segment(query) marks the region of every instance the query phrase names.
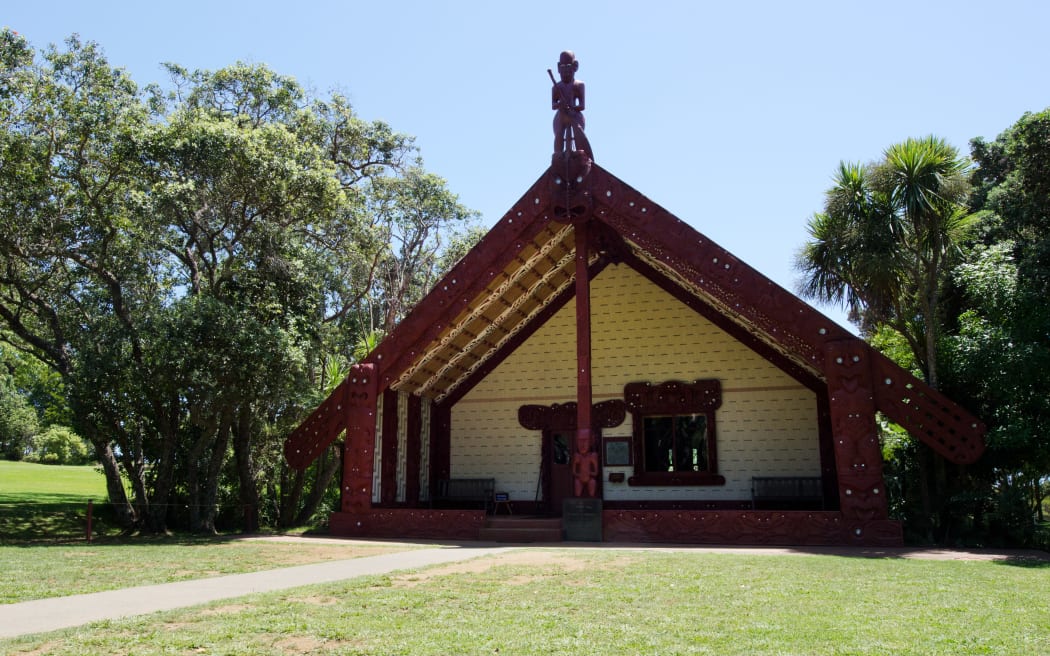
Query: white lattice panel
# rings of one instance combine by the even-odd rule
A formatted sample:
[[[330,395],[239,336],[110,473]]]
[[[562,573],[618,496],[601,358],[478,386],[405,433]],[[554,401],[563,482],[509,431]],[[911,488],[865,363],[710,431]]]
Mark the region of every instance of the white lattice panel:
[[[383,432],[382,428],[383,406],[383,395],[381,394],[377,397],[376,414],[375,447],[373,450],[374,455],[373,470],[372,503],[378,503],[381,501],[382,459],[382,450]]]
[[[398,419],[397,442],[396,485],[396,502],[404,502],[406,497],[406,480],[408,425],[408,408],[409,394],[402,392],[398,392]]]

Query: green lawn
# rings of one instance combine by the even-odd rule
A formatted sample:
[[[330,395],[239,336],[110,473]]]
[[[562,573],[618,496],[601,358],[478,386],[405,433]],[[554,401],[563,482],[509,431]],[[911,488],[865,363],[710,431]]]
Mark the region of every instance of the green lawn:
[[[27,503],[58,503],[85,504],[90,500],[103,503],[108,497],[103,473],[93,466],[60,466],[0,460],[0,504]]]
[[[0,654],[668,654],[816,654],[886,655],[1050,654],[1050,563],[875,559],[810,555],[790,556],[568,548],[564,549],[523,549],[470,562],[249,597],[183,610],[0,642]],[[205,538],[163,537],[85,542],[80,538],[57,544],[12,540],[0,547],[0,603],[374,554],[400,547],[382,544],[296,544]],[[88,498],[103,499],[102,476],[92,469],[0,463],[0,532],[19,514],[42,499],[80,509]],[[77,526],[78,518],[49,518],[36,528],[53,531]]]
[[[1050,569],[1045,564],[850,558],[826,556],[784,556],[592,549],[525,549],[472,562],[255,596],[200,607],[0,643],[0,652],[44,654],[601,654],[815,654],[887,655],[1050,654]]]
[[[60,466],[0,460],[0,545],[65,542],[84,539],[88,501],[97,503],[94,527],[96,535],[116,534],[120,531],[112,524],[105,504],[108,498],[103,474],[93,466]]]

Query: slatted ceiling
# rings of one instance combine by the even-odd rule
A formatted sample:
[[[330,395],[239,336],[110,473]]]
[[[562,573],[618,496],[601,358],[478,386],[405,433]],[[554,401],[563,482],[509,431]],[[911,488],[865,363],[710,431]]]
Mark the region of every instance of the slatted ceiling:
[[[574,274],[574,231],[571,226],[552,224],[523,245],[502,271],[491,280],[486,287],[419,355],[411,367],[404,372],[392,388],[442,398],[518,332],[560,292],[572,283]]]
[[[563,249],[563,252],[558,255],[558,257],[554,257],[549,253],[545,254],[545,256],[537,262],[538,269],[542,270],[545,275],[553,269],[558,269],[560,257],[566,252],[570,252],[569,249]]]
[[[523,246],[516,255],[465,310],[451,323],[446,331],[423,351],[414,366],[403,375],[394,388],[405,388],[442,398],[496,351],[507,339],[518,331],[558,293],[573,281],[575,236],[573,229],[552,224]],[[689,294],[724,311],[745,329],[762,339],[762,333],[740,319],[738,315],[703,293],[690,279],[700,277],[693,271],[678,272],[669,268],[647,252],[628,242],[635,256],[656,269]],[[795,362],[811,370],[808,362],[793,358]],[[783,352],[778,344],[763,340],[777,350]]]
[[[453,352],[470,353],[473,351],[466,347],[472,342],[461,334],[457,339],[453,340],[446,348],[442,349],[443,353]],[[451,363],[451,358],[449,360]]]
[[[503,303],[507,303],[502,297],[489,304],[474,321],[479,322],[490,323],[498,320],[500,316],[506,307]]]
[[[540,278],[534,271],[529,271],[515,280],[512,289],[508,291],[510,296],[515,297],[525,294],[529,294],[531,289]]]
[[[534,311],[529,313],[527,318],[515,324],[504,322],[498,327],[507,334],[498,342],[498,348],[493,350],[482,353],[478,356],[475,364],[470,367],[470,374],[497,351],[522,328],[528,324],[529,319],[544,308],[554,297],[562,292],[572,281],[571,276],[567,276],[563,285],[555,289],[552,293],[545,296],[541,301],[536,303]],[[464,377],[457,380],[442,393],[435,397],[439,400],[452,391],[463,381]],[[572,256],[570,253],[567,259],[572,260]]]

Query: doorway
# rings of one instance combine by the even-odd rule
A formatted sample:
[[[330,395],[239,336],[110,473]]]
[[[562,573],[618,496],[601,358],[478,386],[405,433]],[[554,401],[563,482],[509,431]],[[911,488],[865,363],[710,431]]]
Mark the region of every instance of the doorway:
[[[571,461],[574,439],[574,432],[562,430],[552,430],[550,435],[549,480],[546,490],[548,493],[546,497],[549,513],[555,516],[560,516],[562,512],[562,500],[573,497],[573,479]]]
[[[562,404],[521,406],[518,412],[520,425],[527,429],[541,431],[541,459],[536,499],[539,512],[549,516],[561,517],[563,500],[575,497],[572,462],[576,439],[576,402]],[[602,429],[616,427],[624,421],[626,412],[624,400],[614,399],[592,405],[592,434],[591,447],[598,457],[601,453]],[[602,460],[597,457],[598,469],[595,478],[596,485],[595,498],[602,498]]]
[[[543,431],[544,447],[544,462],[542,467],[544,502],[546,513],[551,516],[561,516],[563,500],[575,497],[572,467],[572,459],[575,442],[575,428],[548,428]],[[596,476],[597,486],[594,497],[601,498],[601,467],[599,458],[599,470]],[[595,431],[592,448],[601,443],[601,431]]]

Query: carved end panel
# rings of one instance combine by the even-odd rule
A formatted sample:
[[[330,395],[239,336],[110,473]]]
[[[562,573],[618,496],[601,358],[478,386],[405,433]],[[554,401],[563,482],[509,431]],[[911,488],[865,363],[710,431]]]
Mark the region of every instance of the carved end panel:
[[[844,517],[851,519],[882,520],[889,516],[882,470],[882,459],[875,416],[875,407],[872,386],[870,348],[859,339],[847,339],[828,343],[825,347],[825,371],[827,378],[832,435],[838,476],[840,507]]]
[[[840,476],[840,495],[842,512],[849,518],[869,521],[886,519],[888,515],[888,504],[886,496],[885,482],[880,470],[877,474]]]
[[[344,452],[344,463],[342,501],[343,510],[349,512],[362,512],[371,508],[371,495],[375,440],[378,382],[374,364],[362,364],[353,366],[347,380],[347,411],[346,422],[347,428]]]
[[[311,413],[308,417],[284,442],[284,453],[286,460],[294,469],[305,470],[339,434],[345,426],[345,414],[347,387],[347,382],[343,381],[320,406]]]
[[[978,460],[985,448],[986,427],[980,420],[923,382],[915,378],[881,354],[873,353],[874,388],[878,408],[914,436],[951,461],[960,464],[968,464]]]

